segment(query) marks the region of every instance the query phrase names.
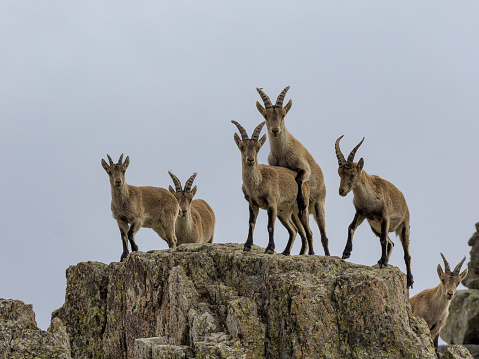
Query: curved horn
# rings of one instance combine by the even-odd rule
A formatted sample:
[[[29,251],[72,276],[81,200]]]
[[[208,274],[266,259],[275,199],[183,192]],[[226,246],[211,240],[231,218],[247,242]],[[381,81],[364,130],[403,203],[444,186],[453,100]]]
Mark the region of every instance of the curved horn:
[[[340,149],[339,144],[340,140],[345,136],[343,135],[336,140],[335,145],[336,157],[337,155],[339,167],[343,167],[346,163],[346,162],[345,158]]]
[[[283,107],[283,102],[286,94],[290,87],[291,86],[287,86],[280,94],[277,99],[275,106],[282,107]]]
[[[450,272],[450,267],[448,262],[445,257],[442,253],[440,253],[442,257],[444,262],[445,272],[446,273],[450,273],[451,271]]]
[[[124,156],[123,152],[119,158],[118,164],[121,165],[122,164],[123,154]]]
[[[249,138],[245,129],[237,122],[233,120],[231,122],[236,125],[242,137],[242,141],[250,139]]]
[[[465,255],[464,257],[455,268],[453,272],[455,276],[456,275],[459,275],[459,273],[461,269],[462,264],[463,264],[466,259]]]
[[[107,154],[107,157],[109,161],[110,166],[113,165],[114,165],[114,163],[110,156]]]
[[[169,170],[168,172],[173,181],[175,185],[175,191],[177,192],[181,192],[181,183],[177,177]]]
[[[258,125],[255,129],[252,135],[251,139],[257,141],[259,137],[261,131],[263,127],[266,122],[267,121],[264,121]]]
[[[272,104],[268,96],[263,92],[261,88],[256,88],[256,89],[260,95],[264,103],[266,109],[272,107]]]
[[[363,137],[362,141],[355,147],[354,148],[351,152],[348,157],[347,162],[348,165],[352,165],[354,158],[356,152],[363,142],[365,138]]]
[[[192,185],[195,178],[197,174],[196,171],[187,181],[185,184],[185,188],[183,189],[187,192],[190,192],[191,190]]]

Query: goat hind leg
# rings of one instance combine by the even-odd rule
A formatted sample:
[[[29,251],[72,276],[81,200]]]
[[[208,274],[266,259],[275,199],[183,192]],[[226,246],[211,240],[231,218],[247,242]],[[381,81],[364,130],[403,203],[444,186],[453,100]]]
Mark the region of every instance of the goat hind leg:
[[[410,236],[409,229],[409,225],[410,224],[406,223],[403,228],[400,234],[401,243],[403,247],[404,253],[404,258],[406,266],[406,268],[407,284],[408,288],[412,288],[414,283],[413,276],[411,270],[411,257],[409,251],[409,234]]]
[[[384,268],[387,267],[388,263],[388,240],[387,242],[389,227],[389,220],[387,219],[383,219],[381,223],[381,229],[380,242],[382,250],[382,254],[380,259],[378,262],[380,268]]]
[[[320,231],[321,241],[323,248],[325,256],[330,256],[329,247],[328,249],[329,241],[327,237],[326,234],[325,226],[326,228],[325,219],[325,209],[324,202],[317,201],[312,207],[313,211],[313,215]]]
[[[278,219],[287,230],[289,235],[289,238],[286,246],[283,252],[281,253],[284,255],[290,255],[291,253],[291,249],[295,239],[297,232],[296,226],[294,224],[291,218],[291,216],[284,217],[280,215],[278,215]]]

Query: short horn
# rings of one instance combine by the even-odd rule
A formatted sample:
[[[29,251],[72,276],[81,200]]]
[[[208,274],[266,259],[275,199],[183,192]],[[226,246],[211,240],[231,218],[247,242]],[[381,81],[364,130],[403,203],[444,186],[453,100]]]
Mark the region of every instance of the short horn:
[[[255,129],[252,135],[251,139],[257,141],[259,138],[260,133],[263,127],[266,122],[264,121],[258,125]]]
[[[290,87],[291,86],[287,86],[280,94],[277,99],[275,106],[279,107],[283,107],[283,102],[286,94]]]
[[[185,184],[185,190],[186,192],[190,192],[191,190],[192,185],[197,174],[196,171],[187,181]]]
[[[347,160],[347,164],[352,165],[356,152],[363,142],[365,138],[363,137],[362,141],[355,147],[354,148],[349,155]]]
[[[346,163],[346,162],[345,158],[340,149],[339,144],[340,140],[345,136],[343,135],[336,140],[335,145],[336,157],[337,155],[339,167],[343,167]]]
[[[114,165],[114,163],[110,156],[109,155],[108,153],[107,155],[107,159],[108,157],[109,163],[110,165]]]
[[[242,141],[250,139],[249,138],[245,129],[237,122],[233,120],[231,122],[236,125],[242,137]]]
[[[455,275],[459,275],[459,273],[463,264],[466,259],[465,255],[464,257],[455,268],[453,272]]]
[[[177,177],[169,170],[168,172],[174,183],[175,187],[175,191],[177,192],[181,192],[181,183]]]
[[[121,165],[122,163],[124,153],[123,155],[123,152],[119,158],[118,164]]]
[[[448,262],[445,257],[442,253],[442,252],[440,253],[442,257],[444,262],[445,272],[446,273],[450,273],[451,271],[450,272],[450,267]]]
[[[261,88],[256,88],[262,99],[264,103],[266,109],[272,107],[272,105],[271,101],[267,95],[263,92]]]

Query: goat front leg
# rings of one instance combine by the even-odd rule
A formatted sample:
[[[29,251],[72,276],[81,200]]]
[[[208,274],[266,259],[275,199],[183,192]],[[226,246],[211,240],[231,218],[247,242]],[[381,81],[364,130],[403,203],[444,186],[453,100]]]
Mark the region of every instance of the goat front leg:
[[[309,179],[309,177],[310,173],[305,170],[299,170],[295,180],[297,184],[298,188],[297,198],[297,202],[299,210],[299,217],[301,217],[307,207],[306,201],[303,194],[302,187],[302,186],[306,179],[310,180]],[[308,201],[309,203],[309,198]]]
[[[129,253],[128,244],[128,238],[127,234],[129,230],[129,227],[128,222],[118,221],[117,221],[119,229],[120,229],[121,236],[123,248],[123,251],[120,260],[120,262],[124,261],[127,257]]]
[[[343,252],[342,259],[346,259],[350,257],[352,250],[352,241],[354,233],[357,227],[364,221],[365,217],[357,212],[356,212],[352,222],[351,223],[348,228],[348,237],[347,242],[345,248]]]
[[[250,202],[249,205],[249,227],[247,240],[245,244],[244,245],[244,251],[251,251],[251,247],[253,243],[253,233],[256,221],[257,216],[259,211],[259,207],[254,205]]]
[[[275,247],[274,240],[274,225],[277,214],[277,209],[274,207],[268,207],[267,211],[268,217],[268,224],[269,242],[267,247],[265,251],[266,254],[273,254],[274,252]]]
[[[133,251],[138,251],[138,247],[134,239],[135,234],[137,233],[141,226],[141,223],[135,222],[133,222],[130,226],[128,233],[128,239],[130,243],[131,249]]]
[[[379,261],[378,262],[380,268],[384,268],[387,267],[388,263],[388,240],[389,224],[389,220],[386,218],[384,218],[381,223],[381,231],[380,242],[382,250],[382,255]]]

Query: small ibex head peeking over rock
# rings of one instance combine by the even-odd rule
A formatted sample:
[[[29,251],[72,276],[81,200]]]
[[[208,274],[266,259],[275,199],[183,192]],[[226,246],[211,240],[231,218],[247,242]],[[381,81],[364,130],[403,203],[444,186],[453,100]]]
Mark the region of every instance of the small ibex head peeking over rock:
[[[179,204],[179,216],[184,217],[187,213],[190,208],[191,203],[195,194],[197,190],[197,185],[192,189],[191,187],[195,178],[197,174],[196,171],[187,181],[183,189],[181,187],[181,183],[177,177],[170,171],[168,172],[173,181],[175,185],[175,189],[169,184],[169,191],[174,195],[177,200]]]
[[[437,272],[440,280],[440,284],[434,288],[426,289],[417,294],[409,299],[413,315],[423,318],[427,324],[437,353],[439,334],[447,319],[449,312],[449,306],[456,292],[457,287],[460,283],[467,275],[468,269],[460,273],[461,268],[466,258],[466,256],[460,261],[451,273],[449,264],[444,255],[440,253],[444,263],[444,272],[439,263],[437,267]]]

